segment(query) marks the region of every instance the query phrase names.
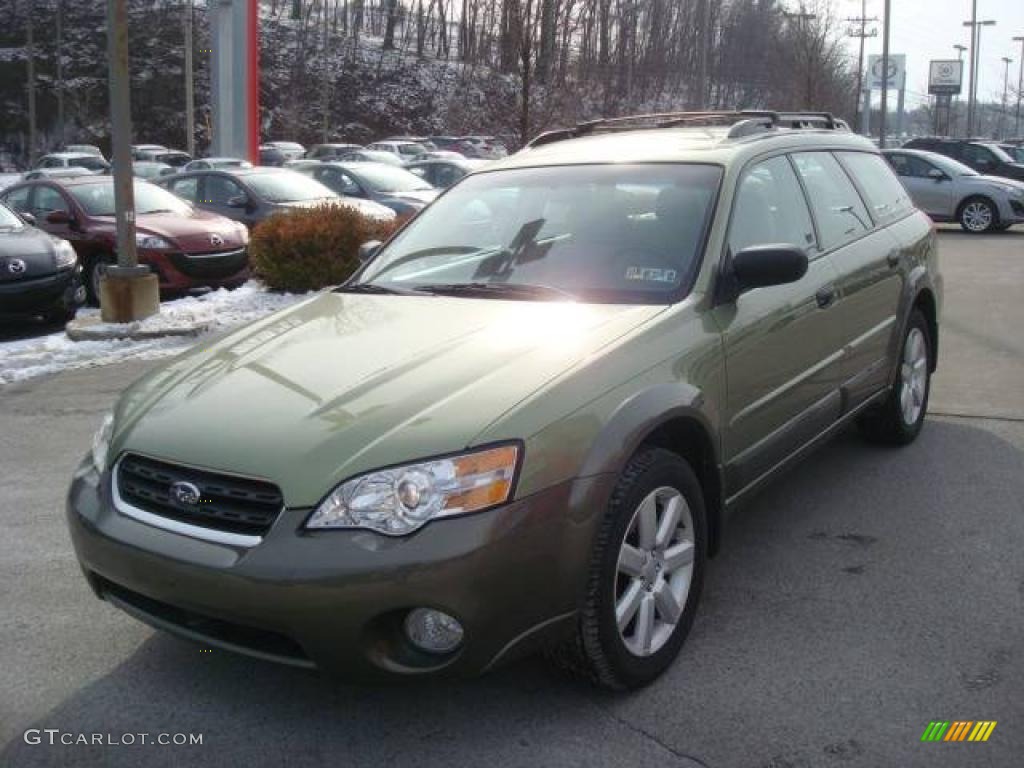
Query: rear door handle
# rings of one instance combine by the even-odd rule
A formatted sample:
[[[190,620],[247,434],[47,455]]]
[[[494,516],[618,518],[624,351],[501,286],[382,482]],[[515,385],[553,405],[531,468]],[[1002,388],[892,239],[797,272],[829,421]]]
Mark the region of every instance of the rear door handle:
[[[833,304],[837,294],[835,284],[830,284],[823,287],[816,292],[816,300],[819,308],[826,308]]]

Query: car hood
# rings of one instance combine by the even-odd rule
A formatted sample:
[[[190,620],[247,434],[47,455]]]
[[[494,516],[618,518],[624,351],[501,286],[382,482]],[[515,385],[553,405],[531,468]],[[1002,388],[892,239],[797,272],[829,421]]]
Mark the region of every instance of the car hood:
[[[383,220],[389,220],[395,217],[394,211],[371,200],[366,200],[358,198],[345,197],[343,198],[329,198],[289,202],[276,204],[282,208],[288,209],[305,208],[313,208],[324,205],[339,206],[353,208],[368,216]]]
[[[1015,189],[1024,190],[1024,181],[999,176],[987,175],[979,175],[975,176],[960,177],[973,185],[997,186],[1003,188],[1010,187]]]
[[[664,307],[506,301],[441,297],[385,296],[327,293],[264,319],[213,344],[203,346],[152,372],[127,391],[118,406],[112,456],[126,450],[216,470],[270,479],[281,487],[289,507],[311,507],[343,479],[380,467],[461,450],[498,418],[559,375],[663,311]]]
[[[150,213],[136,215],[136,226],[139,233],[157,235],[175,242],[185,251],[236,248],[245,244],[246,236],[235,222],[220,215],[196,208],[187,214],[169,213]],[[109,226],[112,231],[115,227],[114,217],[95,217]],[[211,245],[210,235],[217,235],[223,243]]]
[[[34,227],[27,226],[16,230],[0,230],[0,283],[42,276],[54,273],[56,269],[55,249],[56,239]],[[15,258],[24,264],[18,265],[16,270],[10,270],[9,265]]]

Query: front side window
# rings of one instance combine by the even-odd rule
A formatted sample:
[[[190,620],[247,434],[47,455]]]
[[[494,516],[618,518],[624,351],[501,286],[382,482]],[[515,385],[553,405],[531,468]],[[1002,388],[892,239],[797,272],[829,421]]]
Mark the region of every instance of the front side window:
[[[55,211],[69,212],[69,208],[63,196],[56,190],[48,186],[40,186],[36,188],[35,205],[36,211],[40,213],[47,213]]]
[[[758,164],[746,172],[738,187],[732,218],[729,241],[730,251],[735,254],[750,246],[774,244],[792,245],[806,249],[815,245],[814,227],[799,183],[787,158],[780,156]]]
[[[103,159],[98,157],[89,156],[85,157],[74,158],[69,161],[70,166],[82,167],[94,171],[101,171],[106,170],[109,166]]]
[[[935,168],[922,159],[916,156],[904,154],[887,154],[886,159],[897,175],[901,177],[912,178],[927,178],[930,169]]]
[[[571,296],[587,301],[619,303],[667,303],[675,299],[702,257],[704,240],[722,172],[719,166],[691,164],[617,164],[515,169],[477,175],[463,181],[416,217],[365,270],[360,281],[384,288],[496,297],[534,298]]]
[[[872,225],[868,212],[856,189],[836,159],[829,152],[809,152],[793,154],[794,162],[806,188],[814,216],[818,226],[821,249],[828,250],[843,245],[859,237],[870,229]]]
[[[174,194],[193,203],[197,201],[198,197],[198,177],[192,177],[177,180],[171,183],[169,187]]]
[[[237,183],[225,177],[214,175],[206,176],[205,185],[205,202],[211,204],[225,206],[233,199],[243,195],[243,190]]]
[[[875,220],[884,223],[889,222],[906,215],[912,210],[913,205],[905,189],[882,158],[878,155],[861,152],[840,152],[838,156],[843,165],[852,175],[863,191]]]
[[[998,164],[997,156],[990,148],[972,144],[966,144],[962,150],[962,157],[964,162],[975,167],[993,167]]]

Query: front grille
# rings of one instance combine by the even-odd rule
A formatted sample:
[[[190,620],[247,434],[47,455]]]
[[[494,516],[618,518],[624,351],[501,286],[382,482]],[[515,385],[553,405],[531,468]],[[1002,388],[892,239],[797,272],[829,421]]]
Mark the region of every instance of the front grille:
[[[312,668],[312,662],[299,644],[287,636],[274,632],[211,617],[159,601],[133,591],[93,573],[92,578],[102,596],[140,619],[160,628],[181,633],[196,639],[206,639],[212,644],[220,644],[236,651],[285,663]]]
[[[197,278],[210,278],[217,279],[231,277],[246,267],[248,261],[247,252],[245,248],[226,252],[200,254],[196,253],[176,253],[171,255],[171,261],[177,269],[187,276]]]
[[[233,533],[258,536],[265,534],[277,518],[283,506],[283,498],[278,488],[267,481],[238,477],[176,465],[128,453],[118,464],[116,481],[121,499],[132,506],[161,517],[201,527]],[[184,504],[171,496],[170,487],[177,482],[191,483],[200,491],[200,501],[195,504]]]

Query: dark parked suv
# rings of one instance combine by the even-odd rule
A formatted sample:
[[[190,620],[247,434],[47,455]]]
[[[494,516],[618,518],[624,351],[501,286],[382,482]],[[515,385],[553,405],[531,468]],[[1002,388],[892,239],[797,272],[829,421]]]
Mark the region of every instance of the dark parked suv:
[[[995,141],[936,138],[916,138],[906,143],[903,148],[930,151],[945,155],[962,163],[983,175],[999,176],[1024,182],[1024,165],[1019,162]]]
[[[538,137],[529,148],[461,179],[384,243],[348,283],[188,352],[136,382],[103,423],[69,490],[67,516],[77,556],[94,593],[145,622],[211,646],[338,673],[414,678],[478,673],[543,646],[571,670],[610,688],[649,684],[675,659],[696,616],[708,558],[720,547],[727,518],[759,488],[852,421],[874,440],[907,445],[922,430],[938,345],[942,293],[933,223],[915,207],[877,149],[828,115],[760,113],[684,114],[601,121]],[[888,453],[893,465],[912,458]]]

